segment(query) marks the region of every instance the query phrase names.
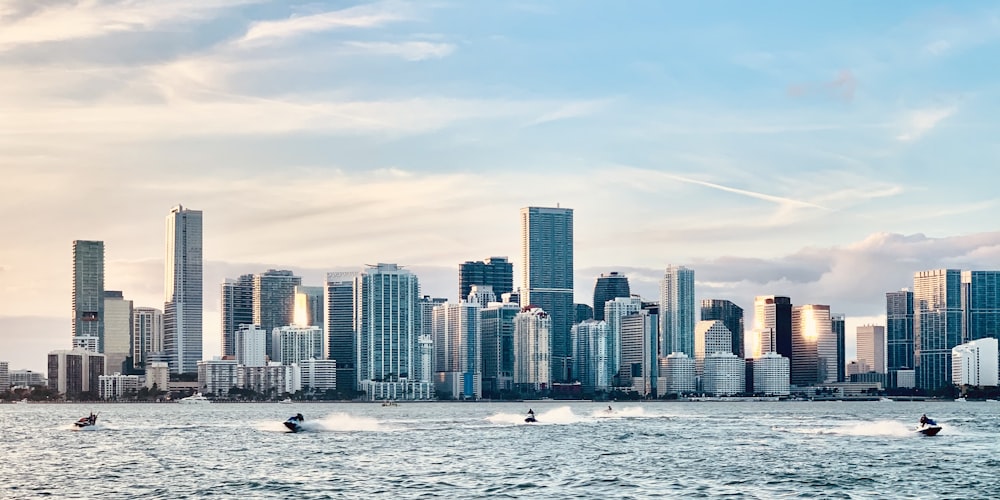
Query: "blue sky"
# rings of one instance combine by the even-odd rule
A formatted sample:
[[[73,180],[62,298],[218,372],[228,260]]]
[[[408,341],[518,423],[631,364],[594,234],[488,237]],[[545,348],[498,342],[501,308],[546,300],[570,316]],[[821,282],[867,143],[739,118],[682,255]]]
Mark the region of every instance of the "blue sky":
[[[678,263],[695,268],[699,297],[729,298],[750,310],[754,294],[787,294],[797,303],[824,303],[850,316],[848,325],[881,321],[885,291],[911,286],[913,271],[943,267],[996,269],[1000,248],[996,226],[998,73],[994,61],[1000,41],[1000,8],[989,3],[897,2],[461,2],[53,1],[14,0],[0,7],[0,208],[9,215],[0,224],[0,356],[16,367],[44,367],[43,352],[67,346],[70,328],[71,240],[103,239],[107,250],[107,285],[146,307],[162,304],[163,217],[177,202],[206,212],[206,354],[218,351],[218,284],[223,278],[274,267],[298,269],[310,284],[319,284],[325,271],[355,269],[366,262],[399,262],[419,272],[425,293],[455,298],[457,263],[494,255],[518,256],[518,208],[559,204],[576,209],[577,300],[588,303],[594,278],[602,271],[624,270],[638,291],[652,298],[663,267]]]

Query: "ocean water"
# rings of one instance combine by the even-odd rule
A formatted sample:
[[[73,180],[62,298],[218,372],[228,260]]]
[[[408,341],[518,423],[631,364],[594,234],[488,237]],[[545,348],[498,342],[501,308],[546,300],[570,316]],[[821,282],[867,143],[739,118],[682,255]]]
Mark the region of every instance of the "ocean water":
[[[396,407],[359,403],[259,404],[46,404],[0,405],[0,498],[243,498],[717,498],[1000,498],[1000,402],[695,402],[613,403],[613,413],[606,413],[606,404],[547,401],[515,403],[402,403]],[[922,412],[937,420],[944,430],[937,437],[923,437],[912,431]],[[305,415],[307,432],[288,434],[280,422],[299,411]],[[100,413],[98,427],[73,431],[72,422],[92,410]],[[534,410],[539,423],[522,422],[528,407]]]

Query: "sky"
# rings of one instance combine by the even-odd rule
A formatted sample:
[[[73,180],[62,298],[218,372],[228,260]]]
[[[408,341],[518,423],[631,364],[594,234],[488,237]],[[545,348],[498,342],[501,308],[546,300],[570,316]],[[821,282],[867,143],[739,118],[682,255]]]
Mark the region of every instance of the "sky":
[[[613,269],[628,274],[634,292],[657,299],[657,284],[668,264],[695,269],[697,298],[729,298],[751,313],[754,295],[788,295],[795,304],[823,303],[848,316],[848,358],[854,357],[854,326],[884,321],[885,292],[911,286],[914,271],[942,268],[998,269],[1000,234],[996,228],[1000,83],[995,63],[1000,43],[1000,6],[987,2],[869,2],[451,1],[321,2],[230,0],[4,0],[0,5],[0,211],[0,357],[14,369],[45,370],[45,352],[70,347],[73,239],[105,241],[107,290],[120,290],[138,306],[162,307],[165,216],[177,204],[204,211],[205,356],[219,354],[219,285],[225,278],[277,268],[296,270],[308,285],[320,285],[326,271],[354,270],[379,262],[400,263],[417,273],[425,294],[456,299],[458,263],[508,254],[520,272],[519,208],[558,205],[575,209],[576,300],[590,304],[595,276]]]

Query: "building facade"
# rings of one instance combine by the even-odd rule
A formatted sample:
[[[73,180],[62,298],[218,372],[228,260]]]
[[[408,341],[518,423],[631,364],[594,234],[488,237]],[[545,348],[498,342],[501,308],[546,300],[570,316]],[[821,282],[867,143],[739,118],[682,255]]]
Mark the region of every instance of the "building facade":
[[[245,366],[264,366],[267,364],[266,343],[267,332],[253,324],[241,324],[238,329],[235,336],[235,354],[234,358],[237,364]]]
[[[514,353],[513,345],[514,327],[514,321],[521,308],[515,303],[505,302],[494,302],[479,311],[482,336],[483,391],[486,396],[495,397],[499,396],[500,391],[511,391],[513,387]]]
[[[700,317],[701,321],[720,320],[731,333],[731,346],[730,351],[741,358],[746,358],[745,347],[745,336],[744,313],[743,309],[732,302],[728,300],[718,299],[703,299],[700,304]]]
[[[336,360],[337,372],[338,390],[357,391],[356,336],[354,325],[354,282],[359,273],[353,272],[332,272],[326,274],[324,298],[325,306],[324,321],[327,344],[326,359]]]
[[[659,368],[658,387],[658,395],[682,395],[692,393],[697,390],[697,377],[695,373],[695,360],[684,353],[676,352],[658,359]]]
[[[133,367],[137,369],[147,367],[149,353],[163,352],[163,315],[161,310],[149,307],[138,307],[133,309],[132,328],[133,335],[131,356],[133,360]]]
[[[857,351],[858,362],[866,365],[872,371],[879,373],[886,373],[885,355],[885,327],[874,325],[865,325],[856,327]]]
[[[668,266],[661,283],[660,292],[659,314],[661,323],[660,328],[662,340],[661,353],[683,352],[689,356],[694,356],[694,329],[696,313],[694,270],[681,266]]]
[[[962,306],[963,312],[962,343],[984,338],[1000,338],[1000,271],[963,271],[961,276],[962,288]]]
[[[792,346],[792,303],[789,297],[769,295],[755,297],[754,307],[755,311],[753,328],[760,336],[755,358],[770,352],[775,352],[791,360],[793,359]]]
[[[104,326],[104,290],[105,270],[104,241],[74,240],[73,245],[73,273],[74,277],[72,295],[73,317],[73,324],[72,333],[73,337],[93,337],[97,339],[95,352],[103,352]]]
[[[191,210],[179,205],[172,208],[166,219],[165,291],[164,320],[164,349],[169,357],[171,373],[197,373],[197,361],[202,360],[203,324],[203,215],[201,210]]]
[[[952,349],[952,382],[959,387],[967,386],[980,387],[998,387],[998,355],[998,339],[989,337],[984,337],[957,346]]]
[[[286,365],[297,364],[309,359],[324,359],[324,345],[323,332],[319,326],[284,326],[276,328],[271,332],[272,340],[272,346],[275,356],[272,360]]]
[[[596,279],[593,296],[593,318],[596,322],[605,320],[605,303],[616,298],[627,298],[631,297],[630,287],[628,279],[626,276],[617,272],[612,272],[608,273],[603,273]]]
[[[754,360],[752,365],[753,379],[753,393],[766,396],[786,396],[790,394],[790,364],[788,359],[774,352],[769,352]]]
[[[436,369],[438,386],[434,389],[439,395],[444,391],[451,393],[454,399],[482,399],[482,337],[480,307],[478,303],[464,301],[456,304],[450,303],[441,304],[433,309],[432,336],[436,353]],[[442,388],[443,383],[448,385],[447,389]]]
[[[245,274],[236,279],[226,279],[221,286],[221,332],[222,352],[223,356],[235,356],[235,336],[241,325],[254,325],[254,274]]]
[[[125,370],[124,363],[132,354],[133,330],[133,302],[124,298],[121,291],[105,291],[104,304],[104,352],[107,365],[105,369],[106,373],[119,373]]]
[[[898,292],[886,292],[886,306],[887,322],[886,329],[887,351],[887,370],[891,372],[902,370],[910,370],[915,366],[914,359],[914,310],[913,293],[905,289]]]
[[[301,277],[295,276],[291,270],[271,270],[254,275],[253,302],[254,309],[253,322],[266,332],[271,332],[278,327],[293,325],[295,321],[294,315],[295,307],[295,288],[301,285]],[[269,356],[275,357],[272,345],[272,339],[269,335],[266,341],[266,351]]]
[[[609,390],[618,365],[612,365],[609,355],[610,350],[609,346],[611,338],[606,321],[589,320],[574,325],[572,331],[574,346],[573,357],[575,364],[575,372],[585,394]]]
[[[118,400],[134,397],[140,388],[140,379],[138,375],[123,375],[120,373],[116,373],[109,375],[100,375],[98,378],[98,391],[100,400]]]
[[[914,360],[917,379],[917,387],[926,390],[935,390],[951,384],[952,368],[952,348],[960,344],[963,320],[961,297],[961,271],[953,269],[940,269],[915,273],[913,298],[914,310]]]
[[[513,339],[514,359],[513,382],[515,390],[529,393],[546,391],[551,388],[551,341],[553,319],[543,310],[536,307],[525,307],[516,315]]]
[[[307,359],[299,363],[299,369],[300,379],[297,385],[303,390],[316,393],[321,393],[332,390],[336,390],[337,386],[336,375],[336,362],[332,360],[312,359]]]
[[[473,285],[489,285],[497,296],[513,291],[513,266],[506,256],[494,256],[481,261],[467,261],[459,266],[459,300],[468,297]]]
[[[99,377],[104,374],[105,360],[103,354],[83,349],[74,349],[70,350],[58,350],[48,353],[48,388],[63,395],[69,399],[78,398],[85,393],[97,394]]]
[[[657,363],[659,324],[658,315],[646,310],[642,310],[635,313],[622,317],[620,321],[621,339],[621,360],[618,369],[618,380],[620,385],[643,396],[654,394],[657,388],[657,377],[658,367]]]
[[[224,359],[219,357],[209,360],[202,360],[198,362],[198,383],[199,391],[205,394],[210,394],[220,398],[228,396],[230,390],[235,387],[239,387],[238,364],[237,360],[233,359]]]
[[[702,389],[704,393],[713,396],[731,396],[743,393],[745,389],[745,381],[746,365],[745,361],[734,354],[717,352],[707,356],[705,360],[704,373],[702,377]]]
[[[694,357],[696,364],[696,375],[703,375],[704,360],[707,356],[717,352],[722,353],[731,353],[732,345],[732,334],[726,326],[721,320],[704,320],[697,323],[695,329],[695,350]]]
[[[830,309],[828,305],[811,305],[796,306],[792,308],[793,352],[791,360],[791,384],[798,386],[810,386],[818,384],[834,383],[838,381],[837,361],[838,363],[837,338],[832,329]]]

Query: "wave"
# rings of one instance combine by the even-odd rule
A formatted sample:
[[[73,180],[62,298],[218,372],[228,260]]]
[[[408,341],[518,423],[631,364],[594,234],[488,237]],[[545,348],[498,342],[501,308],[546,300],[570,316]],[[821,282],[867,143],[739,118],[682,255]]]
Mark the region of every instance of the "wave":
[[[582,416],[575,414],[569,406],[562,406],[542,412],[536,412],[535,416],[538,421],[531,425],[546,424],[570,424],[594,421],[600,419],[643,418],[659,418],[657,415],[648,415],[642,407],[629,407],[614,409],[610,412],[605,408],[592,410],[588,415]],[[524,420],[527,414],[498,413],[485,418],[491,423],[502,425],[516,425],[527,424]]]
[[[914,430],[914,426],[893,420],[881,420],[877,421],[833,422],[828,426],[817,428],[801,428],[773,427],[772,430],[802,434],[827,435],[862,436],[883,436],[898,437],[919,436]]]
[[[305,432],[366,432],[391,431],[397,429],[382,424],[376,419],[368,417],[359,417],[344,413],[336,413],[312,420],[306,420],[300,424]],[[259,422],[255,427],[259,430],[270,432],[288,432],[282,421]]]

